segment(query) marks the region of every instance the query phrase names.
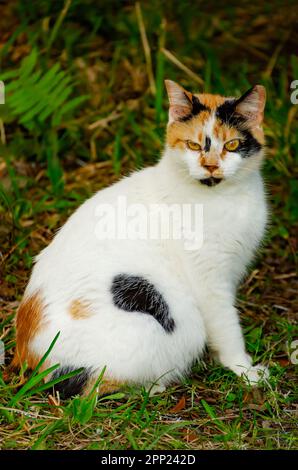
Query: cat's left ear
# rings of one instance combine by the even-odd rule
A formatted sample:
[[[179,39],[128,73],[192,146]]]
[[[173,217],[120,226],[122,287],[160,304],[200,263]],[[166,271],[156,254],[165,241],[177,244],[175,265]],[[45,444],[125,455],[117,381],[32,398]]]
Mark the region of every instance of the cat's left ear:
[[[192,94],[176,83],[171,80],[165,80],[165,84],[167,91],[170,105],[169,112],[169,123],[174,121],[178,121],[191,114],[193,106],[192,101]]]
[[[236,101],[236,112],[240,114],[246,118],[251,124],[257,126],[261,124],[263,120],[265,104],[266,102],[266,89],[261,85],[255,85]]]

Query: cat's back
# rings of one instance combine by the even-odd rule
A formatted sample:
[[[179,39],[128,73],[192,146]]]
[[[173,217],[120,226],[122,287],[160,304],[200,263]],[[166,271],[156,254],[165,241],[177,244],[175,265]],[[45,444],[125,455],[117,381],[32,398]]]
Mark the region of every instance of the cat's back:
[[[51,289],[56,290],[60,284],[60,290],[66,292],[66,286],[77,285],[79,280],[87,277],[97,279],[101,273],[107,272],[108,265],[113,265],[112,258],[119,259],[126,259],[128,251],[134,249],[135,253],[139,250],[140,254],[144,253],[145,243],[140,243],[137,248],[132,240],[127,240],[117,232],[120,223],[127,214],[127,210],[131,204],[149,204],[154,198],[154,190],[156,167],[148,167],[122,179],[113,185],[99,191],[83,203],[69,218],[56,234],[50,244],[37,255],[35,263],[27,289],[27,294],[31,294],[42,285],[47,291]],[[107,224],[113,225],[113,218],[115,223],[115,233],[107,232]]]

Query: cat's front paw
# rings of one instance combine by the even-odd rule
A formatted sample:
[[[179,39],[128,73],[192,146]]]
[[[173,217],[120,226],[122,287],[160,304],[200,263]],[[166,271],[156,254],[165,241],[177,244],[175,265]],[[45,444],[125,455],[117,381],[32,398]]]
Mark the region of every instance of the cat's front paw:
[[[269,370],[266,366],[260,365],[255,365],[257,366],[252,366],[242,372],[241,375],[243,377],[247,384],[252,385],[250,386],[255,386],[269,378]]]

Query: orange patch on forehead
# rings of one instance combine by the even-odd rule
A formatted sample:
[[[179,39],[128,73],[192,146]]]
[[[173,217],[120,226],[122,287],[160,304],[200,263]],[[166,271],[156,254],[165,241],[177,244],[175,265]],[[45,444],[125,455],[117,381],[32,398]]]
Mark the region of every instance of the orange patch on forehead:
[[[210,112],[206,111],[202,111],[196,116],[184,122],[174,122],[168,126],[167,131],[167,142],[170,147],[184,148],[184,141],[189,140],[194,140],[202,128],[210,116]],[[202,137],[202,131],[201,133],[201,139]]]
[[[43,311],[44,309],[40,293],[36,291],[36,293],[25,299],[21,303],[17,313],[16,324],[16,351],[12,363],[12,367],[18,368],[26,361],[29,368],[34,369],[37,365],[40,359],[30,350],[33,339],[42,327]]]
[[[221,96],[222,95],[216,95],[204,93],[203,94],[199,94],[195,95],[203,105],[204,105],[211,109],[211,111],[213,111],[219,106],[225,102],[226,98]]]
[[[90,304],[88,302],[77,299],[77,300],[72,301],[70,305],[69,312],[73,319],[77,320],[81,319],[85,319],[91,316],[90,308]]]
[[[226,125],[219,120],[217,119],[214,126],[213,130],[213,134],[215,138],[224,142],[240,137],[239,130],[238,132],[236,128],[230,127]]]

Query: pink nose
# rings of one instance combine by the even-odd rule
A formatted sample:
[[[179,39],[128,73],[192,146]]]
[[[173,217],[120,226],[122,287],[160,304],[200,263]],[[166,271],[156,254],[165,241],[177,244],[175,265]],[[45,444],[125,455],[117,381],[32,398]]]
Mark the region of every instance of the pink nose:
[[[219,168],[218,165],[210,164],[210,165],[206,163],[203,166],[212,173],[217,169]]]
[[[219,168],[219,164],[218,159],[214,156],[209,156],[207,159],[206,155],[201,155],[200,160],[200,162],[201,166],[208,170],[212,174],[215,170]]]

